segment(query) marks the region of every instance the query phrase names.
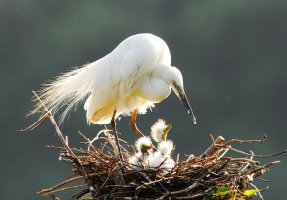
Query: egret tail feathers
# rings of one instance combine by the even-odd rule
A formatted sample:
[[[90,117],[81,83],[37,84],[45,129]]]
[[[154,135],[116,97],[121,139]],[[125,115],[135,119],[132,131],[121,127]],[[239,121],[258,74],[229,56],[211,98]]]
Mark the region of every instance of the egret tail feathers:
[[[91,76],[91,69],[88,65],[80,68],[73,69],[72,71],[63,74],[59,76],[54,80],[49,83],[43,85],[43,89],[37,92],[40,98],[48,109],[54,114],[60,109],[66,107],[60,117],[60,123],[62,123],[71,110],[76,107],[77,103],[81,102],[90,92],[92,90],[92,86],[94,82],[93,80],[93,76]],[[35,108],[30,113],[30,115],[35,113],[41,110],[42,105],[39,103],[36,103]],[[37,102],[36,99],[33,101]]]

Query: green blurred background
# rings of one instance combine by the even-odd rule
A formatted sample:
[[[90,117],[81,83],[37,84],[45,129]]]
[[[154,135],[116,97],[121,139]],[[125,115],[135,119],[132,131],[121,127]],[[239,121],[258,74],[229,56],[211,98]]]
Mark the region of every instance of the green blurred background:
[[[159,118],[163,118],[174,125],[170,136],[177,146],[176,151],[184,158],[185,153],[199,155],[210,143],[208,134],[221,135],[228,139],[233,138],[252,139],[259,138],[266,132],[270,138],[262,145],[244,145],[245,150],[253,149],[257,154],[274,153],[287,147],[287,118],[286,114],[287,96],[286,90],[287,60],[287,1],[254,0],[186,1],[86,1],[64,0],[60,1],[40,0],[9,0],[0,2],[0,21],[1,25],[0,50],[1,73],[0,78],[1,97],[0,112],[1,130],[0,195],[1,199],[46,199],[35,195],[36,191],[56,184],[70,175],[70,167],[58,160],[58,152],[44,148],[48,144],[59,144],[55,131],[48,122],[31,134],[20,133],[16,131],[33,122],[37,117],[25,118],[25,114],[32,109],[31,91],[40,89],[41,84],[74,66],[78,66],[98,59],[110,52],[120,41],[133,34],[144,32],[153,33],[163,38],[169,45],[172,55],[172,63],[182,71],[186,90],[198,119],[198,125],[193,125],[183,106],[174,94],[160,104],[151,112],[138,118],[138,125],[145,133],[149,133],[149,127]],[[86,123],[85,114],[81,106],[78,111],[73,113],[63,126],[63,133],[69,133],[70,145],[77,145],[81,139],[76,133],[80,130],[91,138],[104,127],[94,125],[89,127]],[[264,177],[271,180],[269,190],[264,193],[266,199],[285,199],[286,181],[287,177],[286,156],[280,156],[283,162],[280,166],[276,166]],[[128,126],[129,118],[122,118],[118,125],[123,139],[133,142],[136,136]],[[62,200],[70,194],[62,194]],[[265,186],[259,181],[259,186]]]

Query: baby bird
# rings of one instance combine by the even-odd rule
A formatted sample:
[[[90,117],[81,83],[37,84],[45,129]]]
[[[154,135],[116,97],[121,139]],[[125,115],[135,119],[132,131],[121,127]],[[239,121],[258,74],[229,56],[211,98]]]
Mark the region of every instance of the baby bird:
[[[129,163],[130,163],[133,169],[139,170],[143,168],[148,165],[149,158],[152,150],[152,143],[150,138],[148,137],[140,137],[140,138],[136,140],[135,145],[137,152],[129,159]]]
[[[158,120],[151,128],[151,136],[153,139],[154,140],[158,143],[159,143],[166,140],[167,136],[169,132],[172,127],[172,125],[170,124],[166,124],[166,122],[162,119],[158,119]]]
[[[150,167],[157,168],[158,166],[160,170],[160,174],[164,176],[167,174],[174,168],[175,164],[174,160],[171,157],[171,153],[173,149],[173,142],[170,140],[159,142],[158,149],[153,155],[149,157],[149,161]]]
[[[159,167],[161,175],[165,176],[166,174],[170,172],[171,169],[175,166],[175,162],[174,161],[171,157],[171,153],[173,149],[173,142],[170,140],[166,140],[167,136],[169,132],[172,127],[171,124],[167,125],[164,120],[160,119],[151,127],[151,135],[154,140],[158,143],[158,149],[153,155],[149,157],[149,161],[150,167],[154,167],[155,168]]]

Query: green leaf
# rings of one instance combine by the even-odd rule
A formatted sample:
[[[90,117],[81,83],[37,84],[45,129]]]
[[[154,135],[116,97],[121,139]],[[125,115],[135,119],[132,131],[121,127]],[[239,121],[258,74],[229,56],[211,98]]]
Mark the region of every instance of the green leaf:
[[[221,186],[223,187],[219,187],[213,194],[213,195],[218,196],[224,196],[230,193],[231,192],[229,188],[227,187]]]
[[[244,191],[244,195],[248,197],[253,197],[255,194],[256,196],[257,190],[255,189],[251,190],[246,190]]]

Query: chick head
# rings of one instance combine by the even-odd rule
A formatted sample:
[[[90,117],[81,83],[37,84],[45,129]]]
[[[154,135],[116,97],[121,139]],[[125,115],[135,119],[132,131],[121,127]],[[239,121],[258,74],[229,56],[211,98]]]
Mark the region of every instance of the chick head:
[[[172,126],[171,124],[166,124],[166,122],[162,119],[158,119],[158,120],[151,128],[151,135],[154,140],[158,143],[162,141],[165,141],[170,130],[171,130]]]
[[[137,151],[142,153],[146,153],[150,150],[152,149],[152,143],[150,138],[148,137],[140,137],[140,138],[136,140],[135,145]]]

